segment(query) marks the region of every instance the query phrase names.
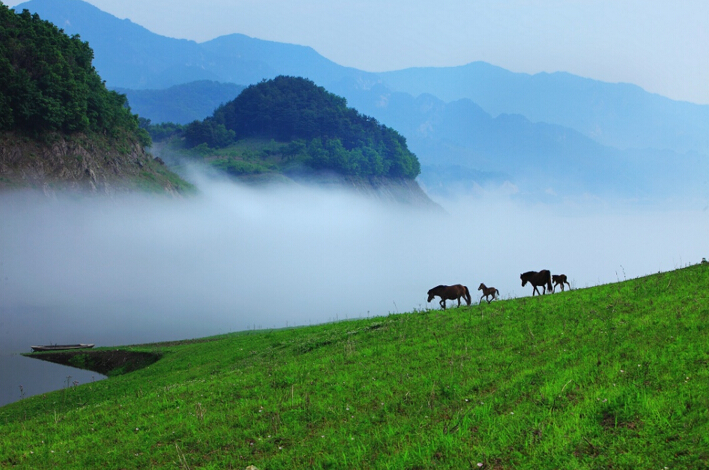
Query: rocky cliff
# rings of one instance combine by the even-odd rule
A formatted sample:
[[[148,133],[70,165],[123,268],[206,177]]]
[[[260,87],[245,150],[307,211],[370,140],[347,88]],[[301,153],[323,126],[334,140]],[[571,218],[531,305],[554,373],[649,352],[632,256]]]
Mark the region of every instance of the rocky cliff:
[[[136,140],[129,139],[119,140],[81,135],[64,136],[59,134],[46,135],[39,141],[9,132],[0,135],[0,190],[28,188],[40,189],[49,195],[59,190],[84,193],[111,194],[135,191],[162,192],[175,196],[189,190],[191,186],[165,167],[160,159],[155,159],[143,150]]]
[[[443,209],[424,192],[415,180],[400,178],[343,176],[334,174],[317,174],[308,176],[301,175],[295,177],[291,175],[291,178],[297,182],[305,182],[327,188],[351,190],[356,193],[379,200],[386,203],[395,202],[420,208],[442,211]]]

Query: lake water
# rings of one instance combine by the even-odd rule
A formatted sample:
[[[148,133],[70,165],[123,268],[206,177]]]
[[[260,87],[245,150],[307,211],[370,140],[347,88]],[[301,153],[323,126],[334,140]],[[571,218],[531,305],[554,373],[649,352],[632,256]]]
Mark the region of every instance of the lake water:
[[[55,344],[95,343],[97,347],[116,346],[201,337],[222,333],[224,329],[199,328],[186,322],[172,322],[158,329],[151,320],[140,322],[133,314],[130,325],[121,320],[121,315],[116,315],[109,321],[110,309],[100,309],[104,315],[87,315],[84,310],[79,316],[59,305],[49,309],[28,305],[14,305],[0,304],[0,406],[31,396],[65,388],[75,383],[82,384],[105,379],[104,375],[98,373],[52,363],[20,355],[31,351],[31,345]],[[129,302],[125,307],[131,307]]]
[[[15,354],[1,353],[0,358],[0,378],[0,406],[34,395],[37,395],[71,386],[76,382],[82,384],[104,379],[103,375],[92,372],[29,358]]]
[[[0,405],[19,399],[21,384],[27,396],[66,386],[68,377],[81,383],[100,379],[100,375],[17,356],[35,344],[93,343],[108,346],[186,339],[257,328],[279,328],[439,307],[437,302],[426,304],[426,290],[439,284],[466,284],[477,303],[479,282],[499,288],[503,299],[531,295],[531,288],[520,286],[519,273],[544,269],[567,274],[573,288],[592,286],[679,268],[709,258],[709,211],[705,200],[680,209],[649,208],[638,204],[567,201],[551,204],[528,204],[514,199],[477,197],[444,205],[449,214],[435,214],[384,204],[347,193],[300,188],[285,188],[263,191],[222,183],[205,186],[199,196],[184,200],[132,197],[104,200],[56,199],[0,194]]]

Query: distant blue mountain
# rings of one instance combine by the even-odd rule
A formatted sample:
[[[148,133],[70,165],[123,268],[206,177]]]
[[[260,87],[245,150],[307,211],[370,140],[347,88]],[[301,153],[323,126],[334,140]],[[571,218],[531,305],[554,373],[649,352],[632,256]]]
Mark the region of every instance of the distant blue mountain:
[[[202,43],[159,36],[128,20],[121,20],[80,0],[32,0],[15,7],[16,11],[27,9],[88,41],[95,52],[95,66],[110,88],[118,88],[128,95],[133,110],[157,123],[165,119],[184,122],[204,117],[205,110],[183,106],[180,116],[166,104],[164,109],[152,106],[173,92],[161,90],[196,81],[218,81],[208,93],[217,97],[223,84],[225,94],[233,92],[233,84],[244,86],[280,75],[303,76],[347,99],[349,105],[395,129],[407,138],[410,149],[418,155],[424,168],[420,179],[430,178],[431,187],[439,187],[456,175],[462,175],[456,182],[463,186],[506,184],[501,178],[528,188],[557,188],[566,192],[607,191],[634,196],[672,194],[697,188],[707,199],[709,189],[709,106],[675,101],[646,92],[634,85],[605,83],[564,73],[521,75],[479,61],[462,67],[416,68],[376,74],[340,66],[308,47],[259,40],[235,33]],[[207,108],[215,104],[204,99]]]
[[[681,152],[698,151],[709,154],[709,106],[676,101],[654,94],[647,93],[639,87],[631,84],[613,84],[580,77],[565,73],[542,73],[533,75],[511,72],[480,61],[463,66],[442,68],[415,68],[378,74],[389,88],[415,95],[430,93],[445,101],[451,101],[467,98],[475,102],[493,116],[504,113],[523,115],[532,121],[554,123],[575,129],[603,144],[621,148],[648,148],[671,149]]]
[[[219,76],[221,81],[245,84],[251,84],[280,75],[301,76],[309,79],[323,86],[353,76],[367,76],[372,80],[376,79],[376,75],[341,66],[323,57],[310,47],[259,40],[240,34],[230,34],[201,44],[202,48],[212,61],[211,69]],[[260,74],[256,79],[244,79],[249,74],[254,74],[257,70]],[[244,71],[242,65],[254,67]]]
[[[238,34],[223,36],[201,44],[157,35],[128,20],[121,20],[81,0],[32,0],[15,7],[16,12],[26,8],[53,22],[70,34],[78,34],[92,46],[96,56],[94,65],[111,88],[158,89],[199,80],[211,80],[247,85],[280,75],[303,76],[326,88],[341,80],[355,81],[360,88],[382,83],[391,89],[414,95],[431,94],[446,102],[467,98],[478,104],[489,114],[520,114],[535,122],[546,122],[572,128],[603,144],[621,148],[652,148],[709,153],[709,106],[676,101],[646,92],[634,85],[605,83],[564,73],[530,75],[512,72],[483,62],[477,62],[458,67],[432,68],[415,68],[375,74],[341,66],[323,57],[309,47],[265,41]]]
[[[533,122],[520,114],[501,114],[494,117],[468,98],[447,103],[427,93],[415,98],[408,93],[394,92],[382,84],[352,92],[352,84],[341,83],[333,88],[333,92],[345,95],[344,89],[349,88],[349,104],[364,113],[372,116],[406,136],[409,147],[419,158],[423,169],[420,179],[428,190],[444,193],[443,181],[454,181],[458,188],[491,185],[500,186],[505,180],[535,191],[551,189],[565,194],[576,193],[612,194],[617,196],[643,198],[662,197],[707,185],[709,177],[709,158],[696,152],[680,153],[667,150],[645,149],[619,149],[601,144],[577,131],[563,126],[541,122]]]
[[[26,9],[57,25],[69,34],[78,34],[95,50],[94,66],[110,87],[134,89],[158,89],[199,80],[211,80],[247,85],[280,75],[306,76],[320,85],[354,74],[372,75],[338,65],[321,56],[310,47],[259,40],[240,34],[227,35],[201,44],[192,41],[165,37],[153,33],[129,20],[122,20],[80,0],[32,0],[18,5],[14,9],[19,12]]]
[[[171,122],[179,124],[187,124],[195,120],[202,120],[211,115],[218,106],[234,99],[245,88],[240,85],[203,80],[172,86],[166,89],[152,90],[139,90],[116,88],[117,91],[127,96],[131,110],[141,116],[149,119],[154,123]]]
[[[88,41],[95,54],[94,65],[109,87],[140,88],[163,88],[188,81],[203,80],[215,80],[219,77],[202,67],[203,55],[201,48],[196,42],[163,37],[127,20],[121,20],[81,0],[33,0],[13,7],[18,12],[26,9],[33,13],[38,13],[42,19],[51,21],[70,35],[79,34],[84,41]]]

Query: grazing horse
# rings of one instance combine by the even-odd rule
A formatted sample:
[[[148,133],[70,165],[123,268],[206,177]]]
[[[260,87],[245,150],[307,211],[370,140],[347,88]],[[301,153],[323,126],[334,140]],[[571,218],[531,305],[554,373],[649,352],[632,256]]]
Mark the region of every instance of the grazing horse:
[[[520,279],[522,280],[522,287],[524,287],[528,281],[530,283],[534,286],[533,293],[533,297],[535,293],[539,294],[537,287],[542,285],[543,289],[543,293],[544,295],[548,286],[548,290],[553,291],[553,288],[551,279],[551,275],[549,270],[543,270],[539,272],[533,271],[527,272],[520,275]]]
[[[560,285],[562,292],[564,291],[564,283],[566,283],[569,287],[570,289],[570,285],[567,280],[567,276],[565,274],[562,274],[558,275],[552,275],[552,279],[554,284],[553,288],[553,292],[555,292],[556,285]]]
[[[446,300],[458,300],[458,305],[460,308],[460,298],[463,297],[469,306],[471,303],[471,297],[468,288],[463,285],[457,284],[452,286],[440,285],[433,288],[428,291],[428,302],[431,302],[435,296],[441,297],[440,304],[444,311],[446,308]]]
[[[496,300],[496,294],[499,298],[499,290],[493,287],[488,287],[483,283],[481,283],[478,289],[478,290],[483,292],[483,294],[480,299],[480,303],[482,301],[483,297],[486,298],[487,302],[489,303],[492,301],[488,299],[488,296],[492,296],[492,300]]]

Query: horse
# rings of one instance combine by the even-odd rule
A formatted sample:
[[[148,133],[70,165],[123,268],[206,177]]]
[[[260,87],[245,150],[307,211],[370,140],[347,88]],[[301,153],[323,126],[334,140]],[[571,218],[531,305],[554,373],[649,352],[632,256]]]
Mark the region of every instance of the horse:
[[[478,290],[483,292],[483,294],[480,299],[480,303],[482,301],[483,297],[486,298],[487,302],[489,303],[492,301],[488,299],[488,296],[492,296],[492,300],[496,300],[496,294],[499,298],[499,290],[493,287],[488,287],[483,283],[481,283],[478,289]]]
[[[552,279],[554,284],[553,288],[553,292],[555,292],[556,285],[560,285],[562,292],[564,291],[564,283],[566,283],[569,287],[570,289],[570,285],[567,280],[567,276],[565,274],[562,274],[558,275],[552,275]]]
[[[539,272],[533,271],[526,272],[520,275],[520,279],[522,280],[522,287],[524,287],[528,281],[530,283],[534,286],[533,293],[533,297],[535,293],[539,294],[537,287],[542,285],[543,289],[543,293],[544,295],[548,286],[548,290],[553,291],[553,288],[551,279],[551,275],[549,270],[543,270]]]
[[[428,291],[428,302],[431,302],[435,296],[441,297],[440,304],[444,311],[446,308],[446,300],[458,300],[458,306],[459,308],[461,303],[460,301],[461,297],[465,299],[467,305],[471,305],[471,296],[467,287],[460,284],[450,286],[440,285],[433,288]]]

